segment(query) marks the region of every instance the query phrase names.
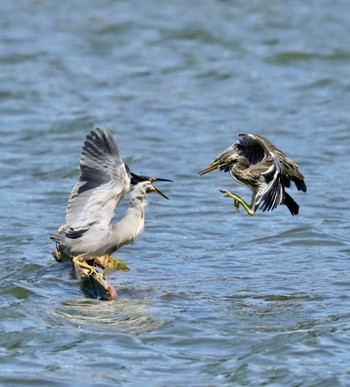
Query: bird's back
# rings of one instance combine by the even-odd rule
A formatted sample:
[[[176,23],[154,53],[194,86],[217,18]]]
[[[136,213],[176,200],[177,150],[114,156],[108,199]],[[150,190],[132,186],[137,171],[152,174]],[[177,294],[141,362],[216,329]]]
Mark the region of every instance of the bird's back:
[[[287,157],[284,152],[279,149],[263,136],[256,134],[240,134],[239,139],[235,145],[238,152],[248,159],[252,171],[258,170],[267,172],[271,166],[271,156],[277,161],[279,162],[281,178],[281,182],[283,186],[289,188],[292,180],[295,184],[297,189],[306,192],[306,187],[303,174],[299,170],[298,165],[292,160]]]

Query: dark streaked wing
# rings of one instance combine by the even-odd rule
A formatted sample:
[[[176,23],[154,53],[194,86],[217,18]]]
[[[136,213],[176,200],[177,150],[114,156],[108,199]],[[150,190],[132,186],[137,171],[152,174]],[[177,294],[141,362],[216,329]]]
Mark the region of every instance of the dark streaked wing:
[[[298,166],[294,161],[290,159],[280,150],[273,145],[264,137],[256,134],[240,134],[237,143],[237,147],[248,159],[251,164],[259,163],[273,151],[275,158],[279,160],[282,177],[282,182],[285,187],[290,188],[290,181],[294,182],[298,190],[302,190],[304,193],[307,190],[303,174],[299,171]]]
[[[80,161],[81,175],[74,187],[68,202],[68,206],[66,212],[66,223],[70,228],[76,231],[87,228],[90,224],[100,221],[108,224],[113,220],[115,209],[126,192],[128,191],[130,182],[130,175],[124,163],[117,145],[108,129],[101,130],[97,129],[89,134],[87,137],[82,150]]]
[[[280,205],[283,199],[283,187],[281,183],[281,176],[282,175],[278,174],[275,179],[273,179],[266,190],[261,198],[261,202],[263,203],[261,207],[261,209],[263,212],[267,211],[271,211],[275,209],[278,205]]]
[[[124,173],[125,166],[118,147],[110,131],[105,128],[103,132],[98,128],[94,131],[93,131],[86,137],[81,154],[80,160],[81,176],[85,178],[91,178],[105,182],[114,179],[119,179],[120,173]]]
[[[255,135],[247,134],[240,134],[238,141],[234,145],[240,153],[246,157],[251,164],[256,164],[264,159],[268,153],[265,146],[259,141],[257,139]]]
[[[269,169],[261,175],[270,175],[273,173],[272,179],[264,190],[259,194],[258,203],[262,203],[261,209],[263,212],[267,211],[271,211],[281,204],[284,195],[284,191],[282,183],[282,178],[281,167],[278,158],[277,159],[273,153],[270,154],[273,160],[273,163]]]
[[[284,176],[284,180],[283,182],[285,186],[289,188],[290,186],[290,181],[294,182],[298,190],[300,191],[306,192],[307,188],[305,183],[303,174],[299,171],[298,166],[296,163],[285,156],[284,158],[279,157],[281,164],[282,172]],[[276,151],[277,155],[279,154]]]

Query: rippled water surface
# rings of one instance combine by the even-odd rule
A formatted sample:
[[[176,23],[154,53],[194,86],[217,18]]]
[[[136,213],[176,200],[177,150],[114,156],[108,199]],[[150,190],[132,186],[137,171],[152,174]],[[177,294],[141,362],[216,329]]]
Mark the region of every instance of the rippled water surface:
[[[273,385],[346,386],[350,379],[350,250],[349,241],[350,93],[349,2],[344,0],[326,1],[190,1],[78,1],[4,0],[0,2],[0,132],[1,203],[0,224],[1,268],[0,297],[0,384],[5,385],[74,385],[185,386]],[[79,173],[79,153],[86,134],[96,126],[108,126],[116,137],[126,161],[135,172],[173,179],[175,183],[159,186],[170,198],[169,202],[152,195],[147,209],[145,234],[133,245],[123,247],[117,255],[132,269],[127,272],[110,272],[108,278],[121,295],[118,302],[101,302],[87,298],[65,264],[56,264],[51,255],[53,245],[47,236],[63,223],[68,195]],[[301,207],[299,216],[292,218],[284,206],[269,214],[259,213],[253,217],[233,211],[232,203],[218,192],[218,188],[227,188],[250,200],[250,191],[234,183],[226,174],[216,172],[199,178],[196,172],[208,165],[215,155],[234,142],[239,132],[262,133],[299,163],[308,185],[308,193],[291,192]]]

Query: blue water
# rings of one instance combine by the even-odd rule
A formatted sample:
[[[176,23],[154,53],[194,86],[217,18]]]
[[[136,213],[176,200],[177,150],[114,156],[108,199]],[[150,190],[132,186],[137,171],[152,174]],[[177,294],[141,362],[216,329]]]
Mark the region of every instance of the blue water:
[[[349,181],[350,151],[349,2],[340,0],[318,2],[246,1],[101,1],[47,2],[40,0],[0,1],[0,170],[0,243],[1,255],[0,308],[0,384],[9,386],[38,385],[205,386],[257,385],[286,386],[347,386],[350,378],[350,306]],[[47,236],[63,223],[68,196],[79,173],[79,155],[86,133],[98,126],[111,128],[127,163],[137,173],[173,179],[173,184],[156,185],[170,197],[169,202],[153,194],[146,210],[146,232],[133,245],[125,246],[116,254],[132,269],[127,272],[109,272],[108,279],[121,295],[118,302],[101,302],[87,298],[67,265],[55,263],[51,255],[54,246]],[[220,152],[233,143],[241,132],[262,134],[298,163],[308,186],[307,195],[294,189],[291,194],[300,206],[300,214],[294,219],[283,206],[268,214],[259,212],[253,217],[235,212],[231,202],[217,190],[227,188],[250,201],[250,192],[219,171],[200,177],[196,175]]]

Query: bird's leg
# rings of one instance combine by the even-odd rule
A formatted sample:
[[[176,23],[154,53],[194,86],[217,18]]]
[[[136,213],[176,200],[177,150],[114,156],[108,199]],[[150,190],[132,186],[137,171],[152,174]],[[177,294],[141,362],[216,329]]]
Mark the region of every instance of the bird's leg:
[[[236,199],[234,199],[234,206],[236,209],[236,213],[239,213],[240,212],[239,205],[240,204],[238,200]]]
[[[73,263],[82,269],[86,269],[87,271],[88,272],[84,271],[84,273],[85,275],[90,276],[95,275],[97,279],[104,280],[102,275],[96,271],[96,269],[92,266],[88,264],[84,261],[81,261],[79,256],[75,257],[73,257]]]
[[[239,209],[239,204],[241,204],[249,215],[252,216],[256,213],[255,212],[252,208],[252,205],[248,205],[241,197],[226,190],[220,190],[224,195],[225,197],[229,197],[233,199],[234,199],[234,206],[235,206],[238,213]]]

